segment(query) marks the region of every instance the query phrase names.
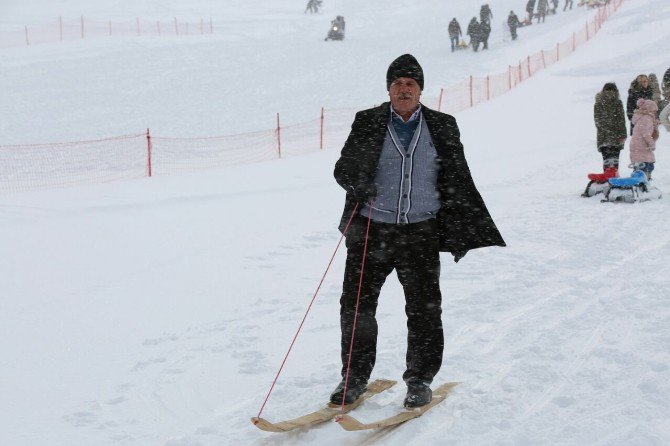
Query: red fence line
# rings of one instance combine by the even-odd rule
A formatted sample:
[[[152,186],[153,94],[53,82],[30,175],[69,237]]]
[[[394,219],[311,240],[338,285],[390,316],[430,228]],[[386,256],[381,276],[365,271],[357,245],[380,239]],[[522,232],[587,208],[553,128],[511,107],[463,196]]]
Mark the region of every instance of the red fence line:
[[[281,127],[279,112],[275,129],[234,135],[194,138],[155,137],[148,128],[146,133],[132,134],[94,140],[56,143],[0,146],[0,193],[11,192],[148,177],[198,170],[219,168],[232,165],[271,160],[324,149],[324,137],[345,137],[353,116],[361,108],[329,109],[327,122],[323,106],[320,117],[314,120]],[[452,114],[475,106],[507,92],[539,71],[548,67],[575,51],[578,46],[589,41],[602,25],[621,5],[624,0],[615,0],[599,10],[595,19],[564,42],[556,44],[556,50],[543,50],[526,58],[503,72],[482,77],[471,76],[460,83],[441,89],[438,98],[422,97],[422,103],[431,108],[447,112]]]
[[[57,42],[67,40],[79,40],[87,38],[118,36],[164,36],[170,33],[161,32],[161,21],[145,20],[137,17],[133,20],[125,21],[103,21],[87,19],[82,15],[75,20],[65,20],[61,16],[56,23],[34,26],[25,25],[22,29],[0,32],[0,47],[28,46],[41,43]],[[191,29],[197,29],[196,34],[213,34],[213,19],[209,17],[209,30],[204,24],[204,19],[200,18],[198,22],[191,23]],[[172,36],[189,35],[189,21],[179,21],[175,16]]]

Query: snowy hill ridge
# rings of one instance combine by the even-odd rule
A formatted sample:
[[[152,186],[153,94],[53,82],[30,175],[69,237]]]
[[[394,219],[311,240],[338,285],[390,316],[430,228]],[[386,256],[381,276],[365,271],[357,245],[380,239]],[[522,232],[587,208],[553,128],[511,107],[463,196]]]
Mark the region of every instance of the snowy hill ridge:
[[[308,153],[324,149],[324,140],[332,146],[340,146],[344,137],[342,130],[350,125],[355,109],[326,110],[322,109],[320,119],[282,127],[278,112],[276,129],[228,136],[189,138],[176,138],[153,134],[147,129],[146,135],[141,134],[63,143],[0,146],[0,192],[12,192],[123,180],[205,169],[211,169]],[[571,54],[595,36],[607,19],[620,7],[623,0],[616,0],[604,7],[598,8],[594,18],[583,28],[561,43],[557,43],[555,50],[542,50],[521,60],[517,66],[511,66],[503,73],[478,77],[473,76],[448,88],[440,88],[439,97],[422,97],[422,103],[439,111],[443,110],[452,114],[465,110],[510,91],[520,83]],[[49,165],[47,172],[40,170],[37,165]]]

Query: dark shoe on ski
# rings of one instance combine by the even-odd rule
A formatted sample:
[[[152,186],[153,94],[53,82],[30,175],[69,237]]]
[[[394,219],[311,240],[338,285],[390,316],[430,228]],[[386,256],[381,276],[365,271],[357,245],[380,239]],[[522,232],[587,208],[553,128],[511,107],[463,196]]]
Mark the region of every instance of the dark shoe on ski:
[[[363,380],[350,380],[347,383],[346,395],[344,397],[344,404],[353,404],[367,389],[367,381]],[[330,403],[341,405],[342,404],[345,382],[343,379],[330,396]]]
[[[408,384],[408,389],[407,394],[404,401],[404,408],[414,408],[421,407],[431,402],[432,398],[432,392],[429,385],[425,383],[421,382],[412,382]]]

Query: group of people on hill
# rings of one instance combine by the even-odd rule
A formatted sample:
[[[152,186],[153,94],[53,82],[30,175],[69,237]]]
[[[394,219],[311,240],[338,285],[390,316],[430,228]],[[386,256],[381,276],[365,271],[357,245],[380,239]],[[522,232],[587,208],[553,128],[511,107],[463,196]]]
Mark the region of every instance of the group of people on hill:
[[[480,20],[478,21],[476,16],[472,18],[467,28],[466,33],[470,38],[470,45],[476,53],[479,49],[479,45],[482,44],[482,49],[488,49],[488,41],[491,31],[491,22],[493,15],[489,4],[483,4],[480,9]],[[453,18],[449,24],[448,29],[452,52],[461,47],[467,47],[467,45],[462,45],[460,40],[463,34],[461,27],[457,19]]]
[[[638,75],[631,83],[628,93],[625,111],[616,83],[607,82],[595,97],[594,112],[594,119],[597,131],[597,147],[603,158],[603,171],[611,170],[618,171],[620,153],[628,137],[626,126],[626,115],[630,123],[630,161],[646,174],[649,180],[656,163],[654,152],[659,135],[659,124],[663,124],[670,133],[670,68],[667,68],[660,85],[655,73]]]
[[[531,25],[533,17],[537,19],[537,23],[544,22],[547,15],[556,14],[559,8],[559,0],[527,0],[526,7],[527,18],[522,22],[522,25]],[[608,4],[610,0],[580,0],[578,6],[586,5],[588,7],[593,7],[602,6]],[[573,8],[573,0],[565,0],[564,2],[563,11]]]
[[[537,12],[535,12],[536,6],[536,0],[528,0],[526,7],[526,11],[529,16],[522,21],[512,9],[507,18],[507,25],[510,31],[512,40],[516,40],[518,36],[517,29],[520,27],[532,24],[532,18],[537,17],[537,23],[545,20],[546,14],[553,14],[557,12],[559,5],[559,0],[537,0]],[[483,4],[480,9],[479,21],[476,16],[471,19],[469,23],[465,34],[470,37],[470,41],[469,45],[476,53],[481,43],[483,50],[488,49],[488,41],[491,31],[491,22],[493,15],[489,4]],[[468,46],[461,39],[463,32],[461,27],[457,19],[453,18],[449,23],[448,30],[452,52]],[[568,8],[572,9],[573,5],[573,0],[565,0],[564,11]]]

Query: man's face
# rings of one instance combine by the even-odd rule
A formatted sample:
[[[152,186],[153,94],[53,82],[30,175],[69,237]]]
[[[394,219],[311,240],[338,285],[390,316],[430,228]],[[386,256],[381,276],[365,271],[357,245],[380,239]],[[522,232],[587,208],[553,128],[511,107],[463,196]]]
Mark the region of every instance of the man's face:
[[[394,80],[391,84],[389,90],[389,95],[392,105],[396,112],[402,116],[411,114],[417,109],[420,100],[421,90],[418,84],[413,78],[401,77]]]

